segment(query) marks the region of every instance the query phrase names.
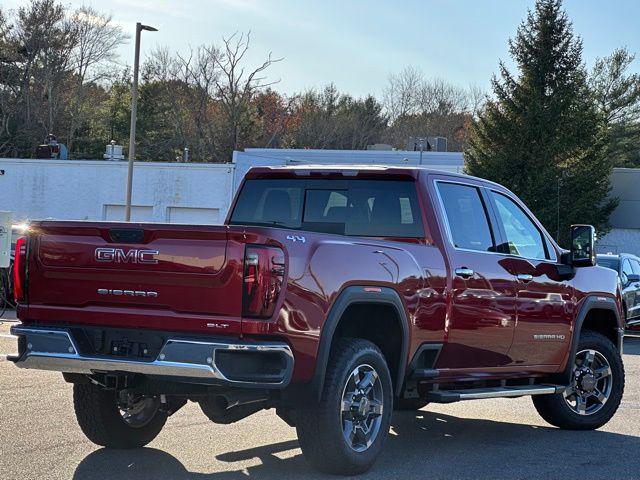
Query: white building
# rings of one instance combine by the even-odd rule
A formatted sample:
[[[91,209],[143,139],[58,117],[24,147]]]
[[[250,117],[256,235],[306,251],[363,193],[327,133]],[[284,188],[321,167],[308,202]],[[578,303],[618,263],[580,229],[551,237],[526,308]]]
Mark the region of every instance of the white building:
[[[248,149],[243,152],[234,152],[232,164],[138,162],[135,164],[132,201],[132,221],[204,224],[214,224],[223,222],[236,189],[247,170],[253,165],[328,164],[336,163],[366,164],[418,165],[421,153],[410,151],[364,151]],[[97,160],[41,160],[0,158],[0,211],[13,211],[15,222],[47,218],[77,220],[122,220],[124,216],[125,190],[128,163]],[[440,170],[460,171],[463,165],[462,154],[458,152],[424,152],[422,159],[424,164]]]
[[[232,163],[223,164],[136,162],[134,173],[132,221],[203,224],[214,224],[223,222],[235,191],[247,170],[252,166],[307,164],[365,164],[420,165],[420,152],[379,150],[353,151],[329,150],[247,149],[242,152],[234,152]],[[124,210],[127,163],[98,160],[41,160],[0,158],[0,211],[13,211],[14,222],[47,218],[77,220],[123,220]],[[619,198],[619,206],[611,217],[612,230],[597,243],[598,252],[626,253],[640,254],[640,169],[614,169],[612,177],[612,196]],[[435,169],[454,172],[462,172],[463,160],[461,152],[423,152],[422,163]]]

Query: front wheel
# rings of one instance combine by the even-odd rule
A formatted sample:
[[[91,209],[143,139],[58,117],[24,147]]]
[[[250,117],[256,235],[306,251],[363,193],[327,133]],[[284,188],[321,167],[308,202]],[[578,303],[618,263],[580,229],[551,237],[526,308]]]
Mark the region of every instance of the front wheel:
[[[74,384],[74,404],[77,421],[83,432],[89,440],[98,445],[112,448],[125,449],[141,447],[149,443],[159,434],[167,419],[167,413],[160,409],[160,400],[154,397],[143,397],[135,398],[104,389],[96,385],[86,384]]]
[[[321,401],[299,412],[296,418],[296,426],[301,448],[306,459],[316,468],[327,473],[353,475],[365,472],[372,466],[380,452],[389,430],[393,401],[391,378],[384,356],[373,343],[362,339],[340,339],[332,351],[329,361]]]
[[[623,394],[625,378],[624,370],[620,353],[608,338],[596,332],[586,331],[581,334],[574,362],[571,385],[561,394],[532,396],[534,405],[540,415],[550,424],[564,429],[581,430],[597,429],[607,423],[613,416],[619,407]]]

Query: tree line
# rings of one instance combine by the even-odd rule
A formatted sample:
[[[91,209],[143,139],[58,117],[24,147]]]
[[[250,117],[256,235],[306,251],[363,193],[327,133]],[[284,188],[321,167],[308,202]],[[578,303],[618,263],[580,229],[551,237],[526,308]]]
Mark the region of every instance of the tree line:
[[[582,44],[559,0],[538,0],[509,43],[509,52],[517,69],[512,72],[500,61],[489,94],[476,87],[461,87],[443,79],[429,77],[413,66],[390,75],[379,99],[371,94],[359,99],[331,85],[288,95],[277,90],[277,79],[270,78],[270,66],[284,60],[269,53],[257,66],[249,63],[246,54],[251,46],[251,33],[238,33],[213,44],[197,46],[184,53],[158,47],[143,61],[139,91],[137,153],[138,160],[172,161],[181,157],[185,146],[194,162],[228,162],[233,151],[251,147],[280,148],[364,149],[370,144],[385,143],[404,150],[410,137],[446,136],[450,151],[464,151],[466,172],[503,183],[523,198],[551,232],[563,239],[570,223],[594,223],[602,233],[617,202],[609,197],[611,167],[640,167],[640,75],[633,73],[635,54],[622,46],[587,68],[582,57]],[[37,145],[51,132],[68,146],[71,158],[100,158],[111,139],[128,148],[132,73],[117,55],[118,48],[131,40],[111,16],[88,6],[73,10],[56,0],[32,0],[14,12],[0,7],[0,157],[33,157]]]
[[[483,95],[479,89],[460,87],[438,78],[429,78],[412,66],[390,76],[381,99],[369,94],[361,99],[340,91],[332,84],[298,93],[286,94],[277,91],[277,81],[268,77],[271,64],[284,60],[269,54],[260,65],[250,65],[245,56],[252,43],[250,33],[237,33],[216,44],[198,46],[185,53],[157,47],[141,65],[137,130],[137,157],[141,160],[175,160],[187,146],[192,162],[229,162],[233,151],[249,147],[286,148],[363,149],[371,144],[386,143],[404,150],[409,137],[441,136],[448,138],[450,150],[461,151],[474,112],[480,105]],[[128,148],[130,108],[131,71],[116,54],[118,47],[131,39],[111,17],[89,6],[72,10],[56,0],[33,0],[13,13],[0,8],[0,157],[32,157],[38,144],[50,133],[67,145],[71,158],[100,158],[111,139]]]

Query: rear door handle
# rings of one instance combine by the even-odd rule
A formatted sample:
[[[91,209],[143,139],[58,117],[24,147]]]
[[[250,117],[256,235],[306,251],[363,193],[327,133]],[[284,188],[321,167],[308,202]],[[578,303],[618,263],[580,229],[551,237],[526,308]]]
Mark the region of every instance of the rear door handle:
[[[474,271],[473,270],[466,267],[461,267],[463,268],[457,268],[455,271],[456,276],[458,276],[464,278],[469,278],[473,276],[474,275]]]
[[[530,282],[533,278],[534,277],[530,274],[518,274],[517,277],[518,280],[524,283],[526,283]]]

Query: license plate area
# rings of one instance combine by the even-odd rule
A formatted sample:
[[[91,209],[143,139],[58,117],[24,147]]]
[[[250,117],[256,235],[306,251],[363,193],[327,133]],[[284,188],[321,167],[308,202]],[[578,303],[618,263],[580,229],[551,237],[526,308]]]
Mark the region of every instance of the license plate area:
[[[104,329],[93,327],[85,327],[81,328],[74,328],[70,331],[82,354],[89,356],[105,356],[131,360],[146,361],[153,361],[157,358],[166,340],[166,336],[156,332],[130,329]]]

